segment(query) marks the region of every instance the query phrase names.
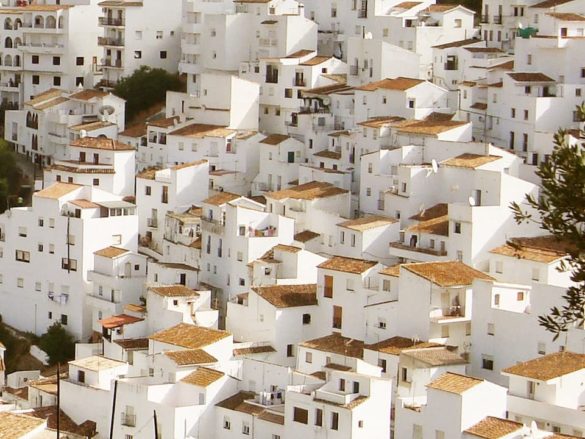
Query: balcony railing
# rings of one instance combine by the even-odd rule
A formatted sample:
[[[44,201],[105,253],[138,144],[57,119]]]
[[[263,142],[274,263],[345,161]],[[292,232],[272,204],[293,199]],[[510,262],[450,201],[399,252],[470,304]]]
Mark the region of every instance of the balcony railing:
[[[119,18],[103,17],[99,17],[99,22],[98,22],[100,26],[123,26],[126,24],[125,23],[124,19]]]
[[[104,37],[98,37],[98,45],[101,46],[113,46],[120,47],[124,46],[124,42],[123,39]]]
[[[147,221],[147,226],[153,228],[157,228],[158,226],[158,219],[156,218],[148,218]]]
[[[411,251],[436,256],[447,256],[447,250],[436,249],[417,247],[410,246],[400,242],[393,242],[389,244],[391,248],[395,248],[403,250]]]
[[[485,14],[482,14],[480,18],[480,22],[483,23],[489,23],[489,15]]]
[[[502,15],[495,15],[494,14],[493,19],[494,24],[502,24]]]
[[[122,414],[121,412],[121,424],[124,426],[135,427],[136,425],[136,415],[134,414],[128,414],[123,412]]]
[[[111,59],[105,59],[103,65],[107,67],[111,67],[122,68],[122,60],[120,59],[113,60]]]

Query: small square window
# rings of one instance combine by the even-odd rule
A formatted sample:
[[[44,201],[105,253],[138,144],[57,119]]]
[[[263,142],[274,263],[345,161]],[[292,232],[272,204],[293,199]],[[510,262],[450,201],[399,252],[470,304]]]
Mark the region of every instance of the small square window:
[[[137,50],[135,51],[134,52],[134,59],[141,59],[142,57],[142,51],[138,50]]]
[[[303,313],[302,319],[303,325],[307,325],[311,323],[311,314],[305,313],[304,315]]]
[[[160,51],[160,58],[163,59],[167,59],[167,51]]]
[[[39,56],[37,55],[32,55],[31,63],[34,64],[39,64]]]
[[[52,60],[54,66],[55,65],[60,65],[61,63],[61,58],[58,56],[54,56]]]
[[[40,76],[38,75],[33,75],[32,78],[32,84],[37,85],[40,83]]]
[[[57,76],[56,76],[54,77],[53,78],[53,85],[56,86],[61,86],[61,77]]]
[[[84,64],[84,57],[76,57],[76,65],[79,66],[83,66]]]

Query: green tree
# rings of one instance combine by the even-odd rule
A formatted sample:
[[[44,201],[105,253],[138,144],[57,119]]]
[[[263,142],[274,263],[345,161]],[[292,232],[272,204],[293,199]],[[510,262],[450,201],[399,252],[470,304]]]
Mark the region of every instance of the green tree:
[[[539,214],[534,216],[527,211],[523,211],[517,203],[511,203],[516,222],[537,221],[541,227],[562,241],[568,243],[568,256],[561,266],[560,270],[570,270],[574,285],[568,288],[564,296],[565,304],[553,307],[547,315],[539,316],[540,325],[553,334],[555,340],[575,324],[582,325],[585,321],[585,144],[578,142],[571,144],[567,141],[566,131],[559,130],[554,139],[554,149],[549,159],[539,165],[536,174],[541,178],[541,189],[539,197],[527,196],[528,205]],[[585,120],[585,104],[577,107],[581,120]]]
[[[167,91],[178,91],[182,89],[183,85],[178,75],[169,73],[163,69],[146,66],[142,66],[130,76],[121,79],[114,89],[114,94],[126,100],[126,120],[131,121],[137,113],[152,106],[157,103],[165,100]]]
[[[56,322],[48,328],[47,332],[40,337],[39,346],[49,356],[49,365],[54,365],[58,363],[63,363],[72,360],[75,355],[75,342],[72,335],[58,322]]]
[[[20,188],[21,172],[16,163],[15,153],[11,150],[6,141],[0,141],[0,212],[5,210],[7,206],[9,197],[18,195]]]

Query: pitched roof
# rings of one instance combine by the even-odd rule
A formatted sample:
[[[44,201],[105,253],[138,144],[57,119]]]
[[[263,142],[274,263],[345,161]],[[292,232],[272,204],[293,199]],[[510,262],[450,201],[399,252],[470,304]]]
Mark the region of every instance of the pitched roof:
[[[185,383],[201,387],[206,387],[217,381],[225,376],[223,372],[203,367],[199,367],[198,369],[185,377],[180,381]]]
[[[237,348],[233,350],[233,356],[241,356],[257,354],[266,353],[272,353],[277,351],[271,346],[269,345],[262,346],[253,346],[246,348]]]
[[[320,236],[320,234],[309,230],[305,230],[294,235],[294,240],[300,242],[307,242]]]
[[[386,267],[379,271],[380,274],[396,277],[399,277],[400,273],[400,268],[401,264],[397,264],[392,266]]]
[[[364,345],[363,341],[347,338],[338,333],[333,333],[330,335],[300,343],[300,346],[321,351],[328,352],[350,357],[362,358]]]
[[[311,182],[296,186],[284,190],[266,193],[266,197],[278,200],[289,198],[301,200],[311,200],[335,196],[342,194],[347,194],[349,191],[335,186],[329,183],[313,181]]]
[[[377,215],[373,215],[351,220],[350,220],[337,224],[340,227],[346,228],[358,231],[363,231],[392,224],[397,222],[398,220],[394,218],[381,216]]]
[[[151,287],[149,290],[160,296],[167,297],[194,297],[199,296],[198,292],[183,285],[171,285],[167,286],[161,286]]]
[[[58,199],[82,187],[81,185],[74,184],[70,183],[58,182],[40,191],[34,193],[34,196],[43,198]]]
[[[317,284],[293,285],[273,285],[254,287],[252,289],[255,293],[277,308],[287,308],[303,306],[310,306],[318,304],[316,295],[317,289]]]
[[[444,120],[408,120],[410,121],[405,121],[398,126],[398,131],[401,133],[426,135],[437,135],[451,130],[468,124],[469,123],[464,121]]]
[[[236,194],[228,192],[221,192],[206,199],[201,203],[212,204],[210,205],[220,206],[224,204],[228,203],[242,197],[241,195]]]
[[[331,270],[350,273],[357,274],[361,274],[371,268],[375,266],[378,262],[374,261],[359,259],[345,257],[339,256],[335,256],[325,261],[319,265],[318,264],[318,268]]]
[[[422,221],[444,216],[448,214],[448,203],[439,203],[427,209],[422,210],[417,214],[412,216],[408,219],[419,221]]]
[[[533,8],[552,8],[558,6],[574,1],[575,0],[546,0],[544,1],[531,6]]]
[[[470,389],[484,382],[484,380],[476,378],[458,374],[451,372],[447,372],[428,384],[427,387],[430,388],[456,394],[461,394]]]
[[[521,72],[517,73],[507,73],[510,77],[516,81],[521,82],[554,82],[554,80],[548,76],[542,73],[534,72]]]
[[[400,355],[401,351],[412,349],[422,349],[433,348],[443,346],[437,343],[419,341],[404,337],[397,336],[369,345],[365,345],[364,349],[376,351],[392,355]]]
[[[134,137],[139,137],[146,136],[147,132],[147,125],[144,123],[139,123],[128,127],[123,131],[119,133],[119,136]]]
[[[290,138],[291,137],[287,135],[277,134],[269,134],[269,135],[260,141],[259,143],[270,145],[277,145],[281,143]]]
[[[70,146],[76,147],[105,150],[120,151],[131,151],[135,150],[135,147],[115,140],[103,137],[89,137],[85,137],[79,138],[70,142]]]
[[[439,286],[444,287],[464,286],[471,285],[475,279],[494,280],[492,277],[465,264],[459,261],[446,261],[444,262],[429,262],[406,264],[402,265],[405,269],[432,282]]]
[[[169,351],[165,351],[164,355],[180,366],[190,365],[207,364],[215,363],[219,360],[213,356],[205,351],[201,349],[189,349],[187,350]]]
[[[95,98],[101,98],[109,95],[108,94],[108,93],[98,90],[92,89],[84,89],[69,96],[70,99],[74,99],[88,101]]]
[[[116,315],[106,318],[99,320],[99,322],[103,328],[110,329],[116,328],[135,323],[139,322],[145,319],[125,314],[119,314],[121,315]]]
[[[111,246],[102,249],[94,252],[94,255],[107,258],[110,259],[114,259],[130,252],[129,250],[123,248]]]
[[[541,381],[548,381],[555,378],[585,369],[585,354],[579,354],[567,351],[545,355],[535,359],[520,363],[502,370],[506,374],[515,375]]]
[[[464,431],[470,435],[485,439],[498,439],[503,438],[525,427],[522,423],[516,422],[509,420],[488,416],[478,423]]]
[[[461,47],[481,42],[481,40],[477,39],[463,39],[465,40],[461,40],[443,44],[433,46],[433,48],[442,49],[457,47]]]
[[[449,219],[448,215],[441,216],[422,221],[418,223],[407,228],[406,230],[410,232],[429,234],[443,236],[449,236]]]
[[[327,150],[323,150],[313,154],[313,156],[323,158],[338,160],[341,158],[341,154],[342,153],[333,151]]]
[[[229,129],[224,126],[213,125],[205,124],[192,124],[176,130],[169,133],[169,135],[173,135],[193,138],[214,137],[220,137],[222,138],[227,137],[236,132],[237,131]]]
[[[453,352],[446,347],[437,347],[433,348],[421,349],[416,348],[402,353],[404,355],[426,364],[431,367],[435,367],[451,365],[463,365],[468,364],[468,361],[463,358],[459,355]]]
[[[146,338],[139,338],[135,339],[120,339],[113,341],[121,347],[126,350],[143,350],[148,349],[149,344],[149,340]]]
[[[427,81],[421,79],[401,77],[398,77],[393,79],[388,78],[366,84],[362,86],[356,88],[356,90],[365,91],[374,91],[379,89],[392,90],[405,91],[422,83]]]
[[[445,166],[465,168],[474,169],[502,158],[500,156],[488,155],[482,155],[467,153],[465,153],[458,156],[442,161],[441,165]]]
[[[569,252],[573,247],[569,243],[562,241],[551,235],[545,235],[547,236],[520,238],[512,238],[504,245],[490,250],[490,253],[538,262],[546,263],[550,263],[567,256]]]
[[[326,61],[327,61],[333,58],[330,56],[322,56],[318,55],[306,61],[301,63],[300,65],[305,66],[315,66],[321,64]]]
[[[61,410],[59,413],[59,426],[61,431],[82,437],[86,437],[90,438],[96,436],[96,422],[87,420],[78,425],[65,413]],[[56,430],[57,426],[57,406],[46,406],[34,408],[30,415],[47,421],[47,428],[51,430]]]
[[[580,14],[572,13],[556,13],[553,12],[546,14],[553,17],[554,18],[564,21],[585,21],[585,16]]]
[[[0,415],[0,437],[4,439],[19,439],[28,435],[45,424],[45,420],[32,416],[7,412],[2,412]]]
[[[150,336],[149,339],[163,343],[179,346],[192,349],[199,349],[210,345],[231,336],[230,332],[211,329],[197,326],[185,323],[181,323],[175,326],[158,332]]]
[[[147,125],[162,128],[166,128],[174,126],[175,124],[179,122],[180,118],[177,116],[173,116],[173,117],[154,119],[149,121]]]

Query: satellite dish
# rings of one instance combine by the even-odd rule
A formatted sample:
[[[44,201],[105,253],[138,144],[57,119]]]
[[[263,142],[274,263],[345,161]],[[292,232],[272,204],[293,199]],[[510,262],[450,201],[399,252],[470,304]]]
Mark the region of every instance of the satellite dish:
[[[98,113],[101,115],[109,116],[115,112],[115,108],[113,106],[109,105],[104,105],[99,108]]]
[[[438,171],[438,164],[436,160],[434,159],[432,159],[431,164],[433,173],[437,173]]]
[[[468,200],[470,206],[472,206],[472,207],[476,205],[476,201],[474,197],[472,196],[470,196]]]
[[[86,135],[88,135],[86,130],[80,130],[80,138],[84,138],[88,136]]]
[[[330,103],[330,98],[328,97],[324,97],[323,100],[323,104],[325,105],[329,105]]]

